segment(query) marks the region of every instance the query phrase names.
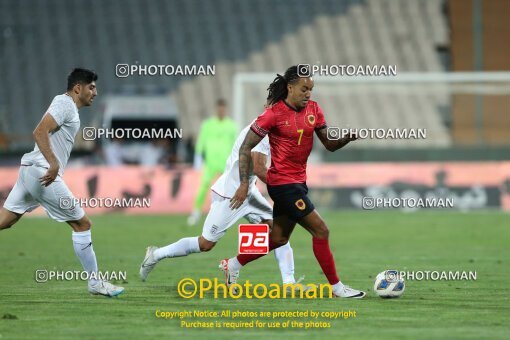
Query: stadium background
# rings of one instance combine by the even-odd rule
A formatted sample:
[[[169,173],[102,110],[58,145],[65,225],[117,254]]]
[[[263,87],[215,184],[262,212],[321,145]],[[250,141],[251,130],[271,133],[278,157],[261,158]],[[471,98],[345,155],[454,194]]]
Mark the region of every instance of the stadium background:
[[[129,220],[122,215],[150,215],[142,218],[145,233],[150,234],[150,224],[159,225],[158,240],[167,243],[187,233],[198,233],[198,229],[184,229],[184,214],[190,213],[200,174],[192,167],[193,147],[201,122],[213,114],[216,99],[227,98],[230,113],[234,117],[234,80],[237,74],[280,74],[290,65],[301,63],[321,64],[396,65],[399,76],[411,73],[416,80],[433,73],[437,78],[434,82],[400,86],[384,83],[385,92],[372,83],[353,91],[349,84],[316,82],[313,97],[323,106],[328,123],[342,127],[427,128],[426,140],[362,140],[335,153],[329,153],[316,143],[310,162],[308,182],[312,199],[321,211],[327,211],[332,224],[337,223],[335,212],[344,209],[361,211],[361,196],[396,197],[456,196],[454,211],[487,213],[483,218],[464,215],[463,219],[482,222],[510,210],[510,96],[509,21],[510,2],[497,0],[356,0],[276,1],[192,0],[155,1],[1,0],[0,7],[0,204],[4,201],[15,182],[20,156],[33,148],[32,132],[54,95],[65,92],[65,76],[73,67],[82,66],[98,71],[98,97],[93,106],[80,110],[81,126],[169,126],[182,128],[183,140],[164,141],[164,155],[155,167],[142,166],[132,159],[119,166],[109,166],[104,155],[108,140],[85,141],[79,132],[64,179],[77,197],[151,197],[151,209],[86,209],[102,223],[120,225]],[[131,76],[121,79],[115,75],[116,64],[216,65],[216,76]],[[269,80],[242,88],[249,94],[243,104],[243,119],[250,120],[260,114]],[[389,215],[362,211],[355,216],[373,227],[374,234],[405,215],[398,211]],[[420,215],[419,228],[435,227],[438,220],[457,221],[439,215]],[[482,79],[451,84],[446,79],[458,71]],[[10,240],[21,243],[22,233],[14,228],[9,233]],[[502,78],[497,82],[483,81],[497,71]],[[21,223],[28,227],[39,220],[25,217]],[[234,248],[234,234],[226,247]],[[41,209],[29,215],[45,215]],[[508,240],[508,234],[502,234],[502,240]]]
[[[183,138],[163,142],[164,154],[158,162],[164,166],[154,172],[133,168],[89,168],[95,165],[108,166],[103,148],[111,141],[84,141],[79,133],[67,172],[66,180],[78,197],[129,194],[151,196],[154,207],[144,213],[185,212],[190,209],[198,177],[188,166],[193,158],[193,147],[201,121],[214,113],[215,100],[226,97],[233,115],[234,75],[241,73],[281,73],[291,64],[396,65],[398,74],[415,73],[417,78],[426,73],[502,71],[509,70],[505,38],[509,28],[502,14],[508,5],[501,1],[317,1],[312,4],[306,1],[287,2],[283,1],[157,1],[148,6],[138,1],[83,2],[79,1],[8,1],[2,1],[2,17],[0,106],[1,196],[4,200],[17,175],[15,168],[21,155],[33,147],[32,131],[54,95],[64,91],[66,73],[73,67],[79,65],[97,70],[99,77],[99,102],[81,112],[82,126],[169,126],[182,128]],[[328,153],[317,142],[311,162],[310,187],[328,191],[317,204],[327,208],[360,208],[355,198],[357,191],[380,185],[378,196],[408,189],[421,196],[444,185],[461,196],[475,196],[479,198],[472,208],[508,208],[510,170],[507,161],[510,142],[510,117],[506,112],[510,100],[509,81],[484,89],[485,83],[465,82],[482,90],[457,89],[445,82],[419,84],[414,92],[412,83],[398,87],[384,82],[385,93],[369,85],[352,92],[353,85],[317,84],[314,97],[323,107],[329,123],[340,127],[401,128],[426,128],[426,140],[364,140],[336,153]],[[116,64],[167,65],[216,65],[216,75],[188,77],[170,76],[145,76],[115,77]],[[261,112],[265,89],[271,78],[247,88],[243,109],[244,125]],[[469,188],[480,185],[486,192],[470,193]],[[450,161],[469,161],[468,167]],[[333,166],[348,161],[349,167]],[[138,163],[136,158],[126,163]]]

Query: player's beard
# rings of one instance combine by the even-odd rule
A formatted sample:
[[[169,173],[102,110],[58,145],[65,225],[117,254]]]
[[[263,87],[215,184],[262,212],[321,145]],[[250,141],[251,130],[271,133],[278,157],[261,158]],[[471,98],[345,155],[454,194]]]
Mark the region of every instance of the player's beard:
[[[299,105],[296,105],[298,110],[299,111],[305,108],[308,102],[308,100],[301,100],[299,103]]]
[[[82,102],[84,105],[85,106],[91,106],[95,97],[92,96],[88,98],[84,98],[82,101]]]

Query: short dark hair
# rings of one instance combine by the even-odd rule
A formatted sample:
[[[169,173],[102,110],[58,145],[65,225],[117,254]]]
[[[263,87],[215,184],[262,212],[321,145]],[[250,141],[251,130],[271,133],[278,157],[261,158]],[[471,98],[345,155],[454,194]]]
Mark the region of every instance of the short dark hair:
[[[219,106],[226,106],[227,104],[226,100],[223,98],[219,98],[221,99],[218,99],[216,103],[218,107]]]
[[[268,89],[267,105],[272,105],[277,103],[278,101],[286,98],[288,93],[287,85],[296,83],[300,78],[298,72],[297,65],[293,65],[287,69],[283,76],[279,74],[269,86]]]
[[[75,85],[78,84],[89,84],[98,79],[97,75],[94,71],[82,68],[74,68],[68,76],[67,81],[67,89],[68,91],[72,90]]]

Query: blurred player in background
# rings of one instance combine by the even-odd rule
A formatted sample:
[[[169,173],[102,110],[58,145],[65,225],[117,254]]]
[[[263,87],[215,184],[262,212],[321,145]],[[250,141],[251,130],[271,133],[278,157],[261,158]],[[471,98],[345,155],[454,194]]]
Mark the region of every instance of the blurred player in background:
[[[267,185],[269,194],[274,202],[273,213],[274,224],[269,243],[270,249],[274,249],[287,243],[296,224],[303,226],[312,236],[314,254],[329,282],[332,286],[334,296],[350,298],[363,298],[365,293],[344,285],[338,278],[333,257],[329,245],[329,231],[325,222],[318,213],[307,195],[308,189],[306,185],[306,166],[313,144],[314,131],[328,151],[336,151],[357,138],[351,136],[337,140],[330,140],[327,135],[327,125],[322,110],[318,104],[310,99],[314,83],[311,77],[300,77],[296,66],[291,66],[283,76],[279,75],[268,88],[267,108],[253,123],[240,149],[239,160],[239,171],[240,185],[231,201],[232,208],[236,209],[242,206],[249,192],[250,182],[250,151],[264,138],[268,135],[271,148],[271,165],[267,175]],[[264,255],[256,254],[242,254],[223,261],[227,279],[227,284],[235,282],[241,267]]]
[[[195,152],[195,168],[199,168],[203,161],[203,166],[201,182],[198,193],[196,197],[193,210],[187,221],[188,225],[192,226],[197,224],[201,216],[201,210],[212,182],[216,177],[222,174],[230,151],[236,139],[238,131],[235,122],[227,116],[226,103],[224,99],[217,100],[217,109],[216,116],[210,118],[202,123],[197,141]]]
[[[97,76],[94,72],[86,69],[75,68],[68,77],[67,93],[55,96],[50,106],[33,133],[36,144],[33,151],[24,155],[21,160],[21,165],[17,181],[5,202],[0,214],[0,230],[9,228],[13,225],[27,212],[34,210],[40,205],[44,208],[49,216],[59,222],[67,222],[73,230],[72,237],[74,250],[82,265],[84,270],[89,273],[88,289],[90,293],[98,295],[115,296],[123,292],[124,288],[115,286],[103,280],[97,280],[98,268],[96,258],[91,239],[91,222],[80,206],[74,206],[74,197],[62,178],[67,163],[73,146],[75,137],[80,127],[79,109],[84,106],[90,106],[97,94],[96,84]],[[67,202],[63,208],[62,198]]]
[[[268,138],[264,138],[258,145],[251,150],[251,160],[253,164],[253,172],[249,176],[249,187],[246,200],[239,208],[234,210],[230,208],[230,199],[239,185],[239,149],[250,128],[248,125],[239,135],[227,160],[225,171],[212,187],[212,199],[211,208],[206,218],[201,236],[184,238],[165,247],[159,248],[152,246],[148,247],[145,258],[140,268],[140,276],[143,281],[161,259],[185,256],[192,254],[211,250],[225,234],[228,228],[238,220],[243,217],[253,224],[267,224],[272,228],[272,208],[256,187],[257,177],[266,183],[267,159],[270,155],[270,150]],[[294,276],[294,264],[293,251],[289,243],[275,250],[275,254],[281,273],[283,284],[292,284],[296,283]],[[238,278],[231,278],[235,281]]]

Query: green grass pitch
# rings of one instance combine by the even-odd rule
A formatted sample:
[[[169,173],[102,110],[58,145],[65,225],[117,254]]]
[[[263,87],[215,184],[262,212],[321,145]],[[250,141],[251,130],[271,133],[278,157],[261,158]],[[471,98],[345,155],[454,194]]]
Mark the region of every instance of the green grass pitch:
[[[35,283],[35,271],[39,269],[58,270],[77,270],[81,268],[72,248],[70,227],[45,218],[24,218],[10,230],[0,232],[0,339],[23,338],[76,338],[99,339],[185,336],[189,338],[261,338],[297,337],[310,339],[345,338],[505,338],[509,335],[510,297],[508,291],[510,255],[510,215],[502,213],[478,213],[428,212],[407,214],[395,212],[332,212],[323,214],[331,230],[330,242],[340,277],[346,284],[369,291],[367,298],[362,300],[334,299],[313,300],[301,299],[215,299],[209,294],[203,299],[182,299],[175,289],[181,278],[222,278],[217,266],[220,259],[231,256],[237,249],[237,227],[232,228],[212,252],[180,258],[162,260],[144,283],[138,279],[138,269],[147,245],[165,245],[181,238],[200,234],[201,228],[186,228],[184,216],[134,216],[112,215],[94,217],[93,239],[100,270],[127,271],[126,292],[115,299],[89,295],[83,281],[53,281],[46,283]],[[182,329],[179,319],[162,319],[154,317],[156,310],[167,311],[347,311],[356,311],[356,318],[329,320],[322,318],[318,321],[330,322],[330,327],[321,329],[274,328],[230,329]],[[374,295],[372,288],[374,276],[385,269],[412,270],[477,271],[477,281],[407,281],[405,294],[400,299],[384,300]],[[298,226],[290,240],[295,254],[296,278],[306,274],[305,283],[326,283],[325,279],[313,255],[310,236]],[[271,254],[243,268],[240,281],[249,280],[253,283],[281,283],[275,257]],[[277,318],[278,322],[299,319]],[[253,319],[238,319],[233,321],[249,321]]]

